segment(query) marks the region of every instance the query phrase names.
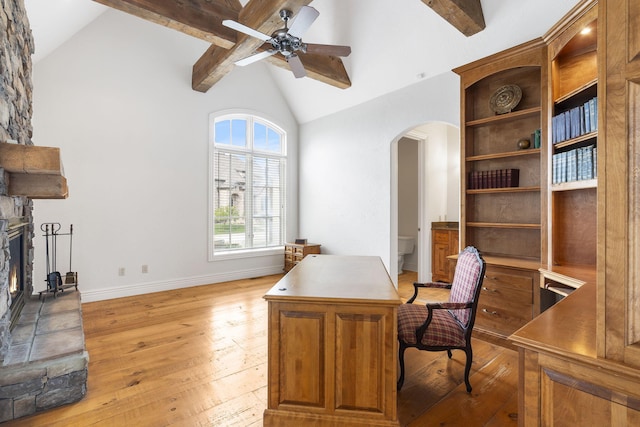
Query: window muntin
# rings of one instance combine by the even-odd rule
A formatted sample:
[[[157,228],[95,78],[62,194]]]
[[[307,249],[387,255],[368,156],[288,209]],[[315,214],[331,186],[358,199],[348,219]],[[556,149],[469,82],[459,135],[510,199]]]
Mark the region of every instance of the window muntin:
[[[212,118],[210,130],[212,136],[211,186],[213,199],[211,217],[213,229],[210,235],[213,239],[210,245],[212,255],[236,251],[281,246],[284,242],[285,183],[286,161],[284,132],[272,124],[260,118],[249,115],[226,115]]]

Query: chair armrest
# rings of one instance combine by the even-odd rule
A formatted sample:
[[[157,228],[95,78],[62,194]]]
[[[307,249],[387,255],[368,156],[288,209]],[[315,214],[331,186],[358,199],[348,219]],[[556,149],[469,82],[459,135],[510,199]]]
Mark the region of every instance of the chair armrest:
[[[420,288],[430,288],[451,289],[452,285],[447,283],[441,282],[429,282],[425,283],[415,282],[413,283],[414,289],[414,293],[412,297],[406,303],[413,303],[417,297]]]
[[[429,310],[436,309],[445,309],[450,310],[465,309],[472,308],[472,302],[463,302],[459,303],[449,302],[442,302],[440,303],[431,303],[425,304]]]
[[[428,310],[428,315],[426,320],[421,326],[416,329],[416,338],[418,342],[421,342],[424,334],[428,327],[431,322],[433,315],[433,310],[443,309],[446,310],[450,310],[467,309],[472,308],[473,304],[472,302],[462,302],[458,303],[452,302],[441,302],[437,303],[427,303],[426,306]]]

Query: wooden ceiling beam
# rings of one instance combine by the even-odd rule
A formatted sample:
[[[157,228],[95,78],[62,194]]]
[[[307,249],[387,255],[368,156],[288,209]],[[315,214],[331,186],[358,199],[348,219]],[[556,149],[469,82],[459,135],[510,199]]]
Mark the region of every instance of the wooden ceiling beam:
[[[198,91],[205,92],[235,67],[235,62],[261,50],[270,47],[261,40],[239,34],[236,46],[228,50],[212,46],[205,53],[196,63],[193,68],[192,81],[192,88]],[[238,22],[265,34],[270,35],[277,29],[282,28],[283,24],[278,12],[282,9],[287,9],[293,12],[294,17],[301,7],[309,4],[312,0],[252,0],[244,7],[240,13]],[[340,58],[319,55],[299,54],[309,77],[339,88],[350,88],[351,82]],[[269,62],[278,66],[289,69],[286,59],[279,53],[268,58]]]
[[[486,27],[480,0],[422,0],[425,4],[433,9],[437,13],[466,36],[468,37],[481,31]]]
[[[341,58],[324,55],[308,54],[300,54],[299,56],[307,73],[307,77],[344,90],[352,85]],[[270,63],[286,70],[291,70],[284,56],[279,54],[266,58]]]
[[[222,25],[222,21],[226,19],[237,20],[242,7],[238,0],[217,0],[213,1],[201,0],[178,1],[172,0],[93,0],[97,2],[144,19],[182,32],[225,48],[231,48],[236,44],[237,32]]]
[[[263,41],[243,34],[222,25],[222,20],[229,19],[236,21],[265,34],[270,35],[284,25],[279,13],[283,8],[293,12],[294,17],[302,6],[308,5],[313,0],[250,0],[243,9],[238,0],[93,0],[97,2],[153,22],[211,42],[212,46],[203,54],[193,67],[192,78],[192,88],[197,91],[206,92],[217,82],[234,68],[236,61],[247,57],[265,47]],[[339,88],[346,88],[352,85],[341,59],[336,57],[306,54],[300,56],[309,77]],[[269,62],[290,69],[283,55],[277,54],[269,58]]]

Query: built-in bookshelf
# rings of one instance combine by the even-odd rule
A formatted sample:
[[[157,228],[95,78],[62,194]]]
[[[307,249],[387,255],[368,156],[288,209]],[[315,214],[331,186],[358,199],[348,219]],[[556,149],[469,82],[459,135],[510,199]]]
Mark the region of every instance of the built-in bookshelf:
[[[555,271],[572,270],[572,277],[591,276],[596,269],[597,225],[597,199],[598,107],[597,19],[597,7],[593,9],[558,33],[555,39],[549,41],[550,84],[551,98],[550,103],[551,127],[548,137],[547,165],[550,188],[548,195],[548,243],[546,259],[547,269],[543,271],[541,286],[561,298],[571,293],[576,284],[568,280],[562,280],[562,273],[554,277]]]
[[[496,339],[504,345],[507,337],[539,313],[539,270],[541,263],[543,232],[543,213],[547,210],[542,205],[547,193],[547,178],[542,168],[546,147],[544,139],[547,104],[546,77],[546,46],[542,40],[535,40],[456,69],[461,81],[461,207],[459,233],[460,247],[472,245],[479,249],[487,264],[475,325],[476,334],[490,340]],[[516,102],[507,97],[504,108],[497,108],[495,98],[504,91],[515,93],[521,98]]]
[[[462,176],[465,182],[462,192],[462,206],[460,232],[462,246],[474,245],[486,256],[540,261],[541,253],[541,187],[546,185],[546,178],[541,173],[541,148],[535,146],[533,135],[541,128],[542,106],[542,63],[545,59],[542,41],[534,41],[486,59],[455,70],[461,76],[462,86]],[[521,92],[521,98],[511,110],[499,113],[491,103],[492,97],[503,88],[514,86]],[[527,140],[524,148],[519,143],[523,140]],[[507,179],[507,174],[513,178]]]

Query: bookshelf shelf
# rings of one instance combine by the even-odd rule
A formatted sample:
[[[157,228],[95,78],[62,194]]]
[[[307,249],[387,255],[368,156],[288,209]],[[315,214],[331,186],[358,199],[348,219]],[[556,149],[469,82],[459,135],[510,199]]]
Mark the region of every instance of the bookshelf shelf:
[[[502,152],[480,155],[466,157],[466,160],[471,162],[488,160],[501,159],[505,159],[514,157],[529,156],[539,156],[542,150],[538,149],[529,149],[514,151],[506,152]]]
[[[499,188],[477,189],[467,190],[467,194],[484,194],[507,193],[532,192],[540,192],[540,186],[531,186],[529,187],[509,187]]]
[[[509,223],[487,222],[467,222],[467,227],[478,228],[489,228],[512,229],[525,229],[538,230],[542,227],[540,224],[522,223]]]
[[[594,89],[597,84],[597,78],[594,78],[586,83],[557,98],[554,102],[557,104],[560,104],[582,93],[591,90],[589,89]]]
[[[555,192],[576,190],[583,189],[597,188],[598,184],[598,179],[591,179],[587,180],[584,180],[567,182],[558,184],[551,185],[551,190]]]
[[[541,111],[541,107],[537,106],[537,107],[530,108],[516,111],[509,113],[498,115],[486,117],[478,119],[471,120],[466,122],[466,127],[472,127],[483,126],[498,123],[505,123],[510,121],[517,120],[523,118],[539,115]]]
[[[576,138],[571,139],[554,144],[554,149],[560,149],[577,145],[586,141],[593,140],[597,139],[598,133],[599,132],[595,131],[587,134],[582,135]]]

